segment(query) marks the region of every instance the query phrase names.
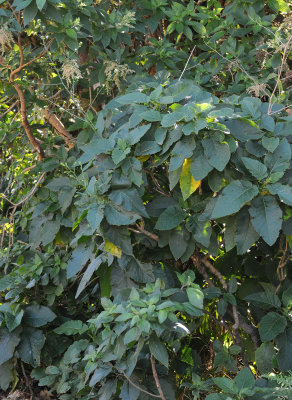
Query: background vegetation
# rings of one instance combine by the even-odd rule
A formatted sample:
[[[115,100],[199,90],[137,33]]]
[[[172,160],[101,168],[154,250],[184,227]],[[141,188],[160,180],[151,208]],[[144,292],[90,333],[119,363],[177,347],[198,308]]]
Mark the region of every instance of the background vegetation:
[[[41,386],[49,387],[61,400],[73,399],[128,400],[159,398],[163,400],[183,399],[230,400],[290,399],[292,392],[292,288],[291,284],[292,212],[291,138],[292,68],[291,4],[283,0],[186,1],[156,0],[147,1],[39,0],[0,1],[0,153],[1,216],[0,241],[0,387],[4,390],[15,388],[19,381],[34,379]]]

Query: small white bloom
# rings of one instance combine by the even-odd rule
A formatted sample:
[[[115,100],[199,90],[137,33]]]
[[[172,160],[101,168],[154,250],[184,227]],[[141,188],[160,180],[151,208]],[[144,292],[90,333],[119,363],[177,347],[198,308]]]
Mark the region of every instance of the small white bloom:
[[[62,67],[63,77],[66,81],[68,86],[74,79],[82,78],[81,72],[79,68],[78,64],[76,60],[67,60],[63,65]]]

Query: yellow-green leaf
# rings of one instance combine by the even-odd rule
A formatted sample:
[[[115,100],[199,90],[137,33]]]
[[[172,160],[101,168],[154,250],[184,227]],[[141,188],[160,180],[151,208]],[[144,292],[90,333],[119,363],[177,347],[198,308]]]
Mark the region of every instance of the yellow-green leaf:
[[[121,258],[122,252],[122,250],[111,242],[107,240],[105,240],[104,250],[109,253],[119,258]]]
[[[184,161],[181,174],[180,177],[180,186],[184,201],[185,200],[193,193],[194,193],[201,183],[201,181],[196,181],[193,177],[190,170],[191,163],[191,159],[189,158]]]
[[[144,156],[138,156],[137,159],[142,163],[146,161],[150,158],[150,155],[146,155]]]

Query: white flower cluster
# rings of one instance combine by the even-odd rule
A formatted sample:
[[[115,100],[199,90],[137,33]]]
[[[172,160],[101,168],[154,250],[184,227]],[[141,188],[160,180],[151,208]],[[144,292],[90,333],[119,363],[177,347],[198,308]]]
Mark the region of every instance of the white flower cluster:
[[[81,72],[79,68],[79,66],[76,60],[72,59],[74,60],[68,60],[64,63],[62,67],[63,77],[66,81],[67,85],[71,85],[69,84],[75,79],[82,78]]]

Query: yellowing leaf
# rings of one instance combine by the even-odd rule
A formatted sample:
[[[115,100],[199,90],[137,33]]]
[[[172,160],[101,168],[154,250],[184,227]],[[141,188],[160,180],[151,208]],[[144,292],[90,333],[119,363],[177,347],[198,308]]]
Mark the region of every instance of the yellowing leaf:
[[[144,156],[138,156],[137,159],[142,163],[146,161],[150,158],[150,155],[146,155]]]
[[[107,240],[105,240],[105,243],[104,250],[109,253],[121,259],[122,251],[119,247],[116,246],[111,242]]]
[[[292,248],[292,235],[286,235],[286,238],[290,248]]]
[[[192,175],[190,169],[191,164],[191,160],[190,158],[185,160],[183,164],[182,171],[180,177],[180,186],[184,201],[185,200],[193,193],[194,193],[201,183],[201,181],[195,181],[195,180]]]

